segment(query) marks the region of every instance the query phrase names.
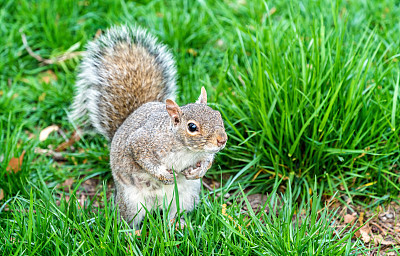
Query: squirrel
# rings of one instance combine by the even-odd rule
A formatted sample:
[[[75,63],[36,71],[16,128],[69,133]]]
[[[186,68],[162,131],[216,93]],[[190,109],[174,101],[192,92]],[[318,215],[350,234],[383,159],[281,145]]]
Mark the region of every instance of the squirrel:
[[[207,106],[207,93],[203,86],[198,101],[179,107],[175,100],[177,73],[175,62],[168,48],[141,27],[123,25],[111,27],[99,37],[88,43],[80,68],[76,84],[76,92],[72,105],[71,119],[76,123],[91,126],[110,141],[110,164],[115,185],[115,198],[118,205],[120,216],[138,230],[146,212],[143,206],[150,210],[162,209],[164,202],[171,204],[168,218],[173,221],[177,213],[174,191],[174,172],[178,189],[180,209],[190,213],[198,203],[201,186],[200,180],[212,165],[215,154],[225,147],[227,138],[221,113]],[[185,224],[182,218],[180,223]]]

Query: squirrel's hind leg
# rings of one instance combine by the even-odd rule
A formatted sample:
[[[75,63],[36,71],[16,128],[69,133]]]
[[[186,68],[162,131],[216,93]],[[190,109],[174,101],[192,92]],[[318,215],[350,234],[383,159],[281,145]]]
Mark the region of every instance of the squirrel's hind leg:
[[[135,227],[136,231],[140,229],[140,225],[144,218],[146,213],[146,210],[151,211],[154,207],[155,201],[150,197],[146,198],[141,194],[139,189],[134,186],[117,186],[116,200],[118,204],[120,214],[123,219],[130,224],[131,227]],[[147,208],[146,209],[143,208],[143,206]]]
[[[178,188],[179,203],[180,211],[187,213],[193,211],[195,207],[199,202],[200,184],[200,179],[194,180],[179,179],[177,182]],[[169,213],[169,219],[172,220],[176,217],[177,213],[177,209],[176,198],[173,192],[171,194],[173,197]],[[185,224],[184,218],[181,218],[180,223],[181,226]],[[175,186],[170,186],[173,187]]]

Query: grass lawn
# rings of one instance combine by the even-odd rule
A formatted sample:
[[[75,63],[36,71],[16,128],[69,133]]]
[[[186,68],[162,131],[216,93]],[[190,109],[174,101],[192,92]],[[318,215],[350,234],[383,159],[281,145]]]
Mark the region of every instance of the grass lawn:
[[[399,137],[400,116],[399,97],[400,57],[400,5],[396,0],[340,1],[260,1],[256,0],[190,1],[130,1],[108,0],[102,1],[0,0],[0,255],[331,255],[400,255],[400,200]],[[88,133],[81,137],[68,118],[80,57],[86,43],[113,24],[140,24],[170,47],[177,62],[179,92],[177,102],[181,105],[195,101],[202,85],[207,88],[209,105],[222,112],[229,139],[227,147],[218,155],[216,161],[204,180],[201,203],[196,211],[184,215],[189,225],[183,229],[175,229],[161,212],[149,213],[139,235],[117,219],[112,195],[113,189],[108,159],[109,152],[107,140],[98,135]]]

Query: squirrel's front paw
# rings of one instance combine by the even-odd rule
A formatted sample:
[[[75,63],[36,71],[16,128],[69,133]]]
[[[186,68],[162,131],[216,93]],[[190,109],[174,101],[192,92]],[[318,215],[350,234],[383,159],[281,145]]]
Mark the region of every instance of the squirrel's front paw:
[[[199,176],[200,170],[201,172],[201,167],[193,168],[194,167],[189,167],[182,172],[182,174],[187,178],[185,179],[192,180],[201,178]]]
[[[165,170],[167,171],[162,174],[157,176],[158,179],[166,185],[170,185],[174,184],[174,178],[172,170]]]
[[[191,180],[198,179],[204,176],[207,171],[210,167],[211,165],[207,162],[198,162],[196,165],[196,167],[190,167],[183,171],[182,174],[187,178],[185,179]]]

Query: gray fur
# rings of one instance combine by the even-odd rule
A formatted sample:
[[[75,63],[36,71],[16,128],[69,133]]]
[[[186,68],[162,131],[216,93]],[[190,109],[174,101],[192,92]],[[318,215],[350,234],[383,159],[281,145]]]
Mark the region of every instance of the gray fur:
[[[71,119],[80,124],[86,124],[90,123],[96,130],[107,138],[111,140],[112,136],[115,131],[107,124],[112,122],[112,116],[117,111],[113,108],[111,95],[102,93],[103,89],[109,86],[110,73],[106,72],[101,72],[105,54],[113,51],[118,44],[125,43],[129,45],[138,45],[144,47],[155,59],[156,63],[160,66],[165,84],[165,91],[160,91],[157,99],[161,101],[168,99],[174,99],[176,91],[176,71],[175,62],[171,54],[165,45],[158,43],[156,38],[148,33],[145,29],[138,27],[120,26],[109,29],[95,41],[88,43],[87,50],[81,63],[80,70],[76,84],[76,95],[72,107]],[[99,104],[109,105],[106,111],[100,111]],[[132,97],[135,97],[134,92],[132,92]],[[135,106],[133,110],[139,107]],[[127,91],[128,95],[131,92]]]
[[[218,147],[217,140],[221,138],[225,140],[227,139],[222,119],[220,113],[203,104],[189,104],[180,108],[181,116],[178,124],[173,123],[166,109],[165,103],[151,102],[143,105],[127,118],[116,133],[111,143],[110,162],[118,193],[116,198],[123,218],[128,221],[134,220],[135,227],[138,228],[141,221],[144,216],[143,204],[152,209],[162,208],[164,198],[168,203],[172,202],[170,214],[171,219],[176,213],[176,207],[174,199],[174,176],[172,171],[174,169],[178,187],[180,206],[181,210],[192,211],[199,199],[200,184],[199,178],[203,177],[212,164],[215,154],[225,147],[225,143]],[[187,125],[193,119],[200,127],[200,134],[193,136],[188,134]],[[127,182],[132,176],[140,179],[140,183]],[[154,186],[147,186],[148,182]]]

